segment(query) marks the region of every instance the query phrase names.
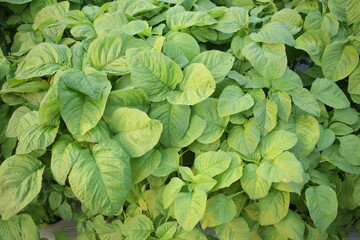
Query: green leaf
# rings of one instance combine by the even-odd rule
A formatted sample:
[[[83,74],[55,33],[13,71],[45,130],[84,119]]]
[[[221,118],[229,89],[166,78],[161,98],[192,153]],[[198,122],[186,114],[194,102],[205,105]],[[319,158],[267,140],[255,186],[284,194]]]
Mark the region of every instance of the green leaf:
[[[24,214],[19,214],[21,215],[16,215],[6,220],[2,220],[0,217],[0,235],[1,239],[22,240],[30,240],[39,239],[39,235],[38,230],[33,220],[30,215]]]
[[[42,184],[42,175],[45,168],[41,162],[32,156],[13,155],[5,160],[0,167],[0,212],[4,221],[8,219],[20,211],[30,203],[40,192]]]
[[[230,147],[247,156],[251,155],[256,149],[260,141],[260,133],[256,120],[252,118],[244,124],[244,127],[240,126],[237,126],[233,128],[230,132],[227,140]]]
[[[245,166],[243,171],[243,175],[240,179],[241,185],[245,192],[249,195],[250,199],[257,199],[265,197],[268,193],[271,186],[271,182],[268,181],[257,175],[257,171],[258,167],[254,164],[249,164]]]
[[[53,210],[57,208],[61,205],[62,200],[62,196],[61,193],[55,191],[50,193],[48,201],[49,201],[50,208]]]
[[[163,47],[164,49],[165,54],[179,63],[180,59],[184,58],[185,57],[188,62],[192,60],[198,55],[200,54],[200,48],[196,40],[190,35],[186,33],[178,32],[171,32],[170,34],[166,36],[166,40]]]
[[[300,88],[290,92],[290,94],[295,105],[306,112],[307,112],[315,116],[319,116],[320,114],[320,110],[318,102],[310,91],[304,88]]]
[[[341,170],[348,173],[354,174],[358,174],[358,173],[360,170],[360,166],[357,166],[349,164],[345,158],[340,155],[339,150],[339,146],[337,145],[331,145],[330,147],[326,149],[322,152],[323,156],[328,161],[334,165]]]
[[[266,159],[274,159],[284,151],[290,149],[296,144],[298,139],[296,134],[287,131],[281,130],[274,130],[263,138],[260,145],[260,152],[262,156]]]
[[[144,155],[138,158],[135,158],[131,160],[131,173],[133,181],[133,185],[138,183],[153,173],[158,167],[161,161],[161,152],[157,150],[152,150],[150,151]]]
[[[96,126],[104,113],[106,101],[111,89],[111,85],[108,81],[106,88],[102,92],[101,98],[97,100],[83,94],[66,86],[61,80],[59,84],[58,94],[60,105],[61,115],[65,122],[68,129],[72,134],[77,135],[83,135],[88,131]]]
[[[359,137],[355,135],[350,134],[342,137],[338,137],[338,138],[340,142],[339,152],[344,158],[349,163],[353,165],[360,165],[360,160],[358,156],[359,156],[360,152],[360,139]]]
[[[101,96],[103,91],[106,87],[108,82],[106,74],[103,72],[98,71],[92,68],[88,68],[82,71],[75,69],[70,69],[63,72],[60,78],[66,85],[68,87],[91,97],[92,98],[98,100]]]
[[[229,155],[230,153],[232,157],[231,162],[227,170],[216,176],[215,179],[217,183],[212,190],[215,191],[219,189],[224,188],[229,186],[236,181],[239,180],[242,175],[243,169],[243,164],[241,159],[238,154],[228,152]]]
[[[131,70],[131,75],[134,85],[144,90],[147,94],[150,100],[153,101],[158,102],[166,99],[167,95],[173,90],[175,89],[176,85],[182,81],[183,74],[179,65],[175,62],[161,53],[151,50],[149,51],[144,51],[136,55],[131,62],[130,66]],[[156,65],[152,64],[156,62]]]
[[[177,227],[177,223],[172,221],[171,222],[167,222],[163,224],[159,227],[158,227],[156,231],[156,236],[161,239],[159,240],[164,240],[171,239],[174,235],[176,231]]]
[[[124,229],[126,229],[125,234],[128,238],[130,240],[145,240],[149,237],[151,233],[155,231],[154,228],[152,220],[147,217],[148,216],[142,215],[137,215],[124,223]]]
[[[277,230],[280,234],[284,235],[291,239],[298,240],[303,240],[304,238],[305,226],[304,222],[298,214],[290,210],[289,211],[286,217],[278,223],[274,225]]]
[[[276,126],[277,122],[277,113],[278,109],[276,103],[270,100],[267,99],[262,101],[255,104],[254,109],[254,116],[259,126],[260,130],[262,130],[266,136],[267,132],[268,133]]]
[[[24,106],[21,106],[14,111],[8,122],[7,128],[5,133],[7,138],[14,138],[18,136],[17,129],[17,127],[21,118],[28,113],[32,111],[28,108]]]
[[[292,153],[285,151],[275,158],[274,160],[261,163],[256,172],[257,175],[270,182],[286,182],[284,183],[290,182],[303,183],[303,176],[302,178],[304,172],[301,164]]]
[[[89,209],[97,213],[109,216],[118,213],[127,198],[130,191],[131,184],[130,167],[130,161],[129,157],[121,147],[114,140],[106,140],[94,146],[91,151],[87,150],[82,150],[73,166],[69,175],[69,183],[76,197]]]
[[[213,189],[217,182],[216,180],[209,176],[201,173],[200,173],[195,176],[194,176],[189,180],[193,183],[189,184],[189,189],[190,189],[196,192],[197,191],[201,191],[208,192]]]
[[[278,108],[278,112],[277,114],[280,119],[287,122],[290,116],[292,107],[292,102],[290,97],[288,93],[279,91],[271,95],[270,101],[271,100],[277,104]]]
[[[64,185],[71,168],[81,153],[81,147],[76,143],[72,143],[72,139],[68,136],[64,135],[55,143],[52,149],[51,164],[51,170],[55,180],[61,185]]]
[[[320,124],[320,135],[319,139],[317,143],[317,149],[321,151],[325,149],[333,144],[335,140],[335,133],[330,129],[324,129]]]
[[[53,126],[37,124],[38,120],[38,114],[35,110],[24,115],[20,122],[22,130],[23,131],[19,131],[18,138],[19,142],[17,146],[16,153],[19,154],[27,154],[39,150],[46,150],[47,147],[52,144],[55,139],[56,135],[58,131],[58,126]]]
[[[119,89],[121,90],[117,90],[110,92],[106,105],[105,114],[107,116],[111,116],[111,115],[117,108],[122,107],[135,108],[145,112],[147,112],[149,107],[149,102],[148,98],[146,94],[143,90],[139,89]]]
[[[103,71],[109,74],[120,75],[126,74],[130,72],[130,70],[126,63],[124,46],[127,39],[123,36],[112,36],[110,37],[104,37],[98,38],[91,42],[88,48],[88,57],[92,66],[99,71]]]
[[[193,59],[191,63],[200,63],[204,64],[206,68],[210,71],[213,77],[217,83],[223,80],[227,74],[228,74],[232,67],[235,59],[233,56],[227,53],[216,50],[211,50],[209,51],[205,51],[200,54]]]
[[[188,193],[179,193],[176,198],[174,202],[174,209],[175,217],[178,221],[179,225],[187,231],[191,231],[203,216],[205,212],[207,195],[202,190],[198,192]]]
[[[217,22],[212,16],[204,12],[196,12],[184,11],[170,16],[167,20],[167,24],[174,32],[178,30],[187,28],[193,26],[202,26],[211,25]]]
[[[358,64],[358,65],[355,70],[354,70],[352,74],[350,74],[348,82],[349,82],[347,90],[350,94],[360,94],[360,64]]]
[[[82,135],[73,135],[74,139],[75,139],[80,142],[84,142],[95,143],[101,142],[103,140],[110,139],[111,133],[110,135],[110,130],[108,126],[105,121],[101,119],[97,125],[93,128],[89,130],[89,131]]]
[[[313,221],[315,226],[321,231],[325,231],[328,227],[335,219],[337,215],[337,211],[338,205],[337,199],[335,191],[331,188],[327,186],[316,186],[314,187],[310,187],[305,191],[306,203],[309,210],[310,216]]]
[[[71,221],[73,216],[72,210],[70,205],[68,204],[66,200],[54,211],[56,215],[60,216],[64,221]]]
[[[194,142],[197,138],[201,136],[203,132],[206,127],[206,121],[196,115],[192,115],[190,118],[189,126],[186,132],[182,138],[178,143],[178,146],[176,147],[185,147],[189,145]]]
[[[167,209],[173,202],[179,193],[181,189],[185,184],[180,178],[174,177],[170,180],[170,181],[165,187],[163,194],[163,200],[164,208]]]
[[[200,137],[196,138],[200,143],[207,144],[211,143],[215,141],[220,138],[224,131],[228,123],[230,118],[229,116],[223,117],[219,117],[217,110],[218,100],[213,98],[209,98],[195,105],[192,109],[192,114],[196,115],[206,122],[206,126]]]
[[[96,30],[97,35],[101,37],[115,35],[119,30],[123,26],[128,23],[128,21],[124,12],[125,11],[115,11],[117,12],[103,14],[96,18],[93,25],[94,25],[94,29]]]
[[[298,89],[303,87],[303,84],[301,79],[298,74],[288,68],[286,68],[286,70],[284,74],[278,78],[274,79],[271,83],[271,86],[275,89],[281,91],[288,91]]]
[[[159,120],[163,126],[163,130],[160,138],[160,142],[165,146],[169,147],[173,147],[177,145],[180,140],[184,135],[188,128],[190,120],[190,115],[191,111],[189,106],[181,105],[175,105],[165,102],[157,104],[154,104],[151,108],[149,115],[151,118]]]
[[[259,199],[260,218],[259,221],[260,225],[272,225],[280,222],[287,214],[289,209],[290,199],[290,195],[288,192],[284,192],[275,190],[270,192],[269,193],[266,197]]]
[[[354,0],[329,0],[328,5],[329,8],[332,14],[334,14],[339,21],[348,23],[348,25],[354,24],[360,21],[360,16],[357,10],[358,9],[360,8],[360,5],[358,1]]]
[[[321,62],[321,57],[325,48],[329,43],[330,45],[330,37],[328,33],[322,30],[309,30],[304,33],[297,38],[295,42],[295,47],[296,49],[300,49],[305,51],[309,54],[311,58],[317,65],[321,66],[322,60]]]
[[[349,108],[340,109],[336,109],[333,111],[333,115],[331,119],[331,122],[340,122],[345,123],[349,125],[352,125],[358,122],[359,117],[358,113],[354,108],[348,107]]]
[[[168,175],[172,172],[177,170],[179,166],[179,155],[177,149],[173,148],[168,148],[164,149],[160,149],[161,155],[161,161],[159,165],[152,174],[155,176],[160,177],[164,177]]]
[[[291,34],[295,34],[299,32],[300,31],[303,24],[303,20],[301,16],[296,10],[287,8],[284,8],[279,11],[274,13],[275,14],[271,17],[271,21],[274,22],[279,22],[283,23],[286,27],[291,33]]]
[[[279,22],[271,22],[264,25],[260,28],[259,32],[255,33],[251,33],[250,36],[255,42],[262,42],[274,44],[286,44],[290,46],[294,46],[295,42],[293,37],[291,33],[288,29],[283,23]]]
[[[54,74],[58,70],[64,66],[70,64],[71,50],[66,46],[62,45],[58,45],[50,43],[40,43],[32,49],[20,63],[17,69],[15,74],[15,78],[20,79],[27,79],[36,77],[40,77]]]
[[[35,30],[39,29],[43,29],[48,26],[64,19],[65,17],[65,13],[69,11],[69,5],[70,5],[68,1],[64,1],[64,2],[57,3],[46,6],[39,11],[36,15],[34,19],[33,28]]]
[[[346,77],[354,71],[356,67],[359,62],[358,52],[351,46],[345,46],[341,41],[336,41],[326,46],[322,58],[322,69],[325,77],[331,80],[336,81],[342,79]]]
[[[215,230],[217,235],[223,240],[250,240],[250,230],[248,224],[243,218],[239,217],[235,217],[229,222],[216,227]]]
[[[121,229],[120,229],[123,225],[121,221],[117,219],[109,223],[105,221],[103,216],[99,215],[97,216],[96,216],[93,222],[94,224],[94,228],[100,239],[101,240],[110,240],[116,238],[118,238],[122,239]]]
[[[123,10],[126,14],[131,16],[145,12],[153,10],[157,8],[157,6],[152,4],[149,2],[145,0],[126,0],[124,1],[119,1],[112,3],[111,8],[111,9],[114,8],[114,10]]]
[[[210,227],[214,227],[228,222],[232,220],[235,216],[237,211],[236,208],[234,201],[229,197],[226,196],[222,194],[218,194],[206,201],[206,209],[203,217],[201,221],[201,226],[204,228]]]
[[[126,108],[118,108],[110,117],[105,119],[107,122],[111,130],[116,134],[114,138],[124,149],[131,157],[139,157],[143,155],[154,147],[158,143],[163,127],[160,121],[156,120],[150,119],[147,114],[141,111],[136,109]]]
[[[215,90],[216,84],[211,73],[203,64],[199,63],[194,63],[187,66],[184,70],[184,77],[183,81],[179,85],[179,91],[171,92],[167,98],[168,101],[173,104],[192,105],[196,104],[204,100],[210,96]]]
[[[313,116],[309,115],[302,115],[304,116],[299,116],[295,118],[295,129],[298,139],[297,143],[295,145],[290,151],[293,152],[298,159],[302,159],[308,156],[313,150],[320,137],[320,132],[319,125],[317,121]]]
[[[224,33],[232,33],[236,32],[242,28],[246,28],[249,23],[249,17],[248,10],[244,8],[240,7],[231,7],[227,9],[226,9],[225,13],[221,18],[220,16],[219,21],[216,26],[215,29]]]
[[[261,45],[261,47],[259,43],[251,43],[246,45],[242,51],[242,53],[255,69],[263,76],[268,80],[272,80],[281,77],[285,72],[287,68],[287,59],[285,51],[285,44],[269,44],[265,43]]]
[[[350,106],[350,102],[340,88],[333,82],[325,78],[317,78],[312,84],[311,91],[310,89],[311,92],[315,97],[316,98],[321,101],[325,104],[334,108],[338,109],[345,108]]]
[[[198,173],[201,173],[207,175],[211,177],[215,176],[225,171],[229,166],[231,162],[231,155],[227,153],[220,150],[216,152],[212,151],[206,152],[196,157],[194,161],[194,165]]]
[[[224,89],[219,98],[217,109],[218,112],[220,117],[222,117],[230,115],[244,111],[250,109],[254,104],[254,100],[250,94],[249,93],[245,94],[243,92],[240,88],[236,86],[230,85]]]

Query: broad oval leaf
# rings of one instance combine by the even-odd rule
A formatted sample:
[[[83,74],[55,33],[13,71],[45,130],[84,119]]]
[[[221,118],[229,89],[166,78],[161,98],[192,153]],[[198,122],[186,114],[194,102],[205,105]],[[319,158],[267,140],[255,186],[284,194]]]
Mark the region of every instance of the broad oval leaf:
[[[36,46],[30,51],[19,65],[14,76],[18,79],[27,79],[36,77],[40,77],[53,74],[62,67],[66,65],[70,65],[71,52],[69,48],[64,45],[60,45],[49,43],[41,43]]]
[[[260,129],[264,132],[264,136],[265,135],[269,132],[276,126],[277,122],[277,113],[278,109],[276,103],[270,100],[267,99],[257,103],[254,107],[254,116],[258,124]]]
[[[229,116],[223,117],[218,116],[217,108],[218,100],[213,98],[209,98],[197,104],[192,108],[192,114],[197,115],[206,122],[206,126],[200,137],[196,138],[200,143],[207,144],[211,143],[215,141],[220,138],[224,131],[229,121],[230,117]]]
[[[338,109],[345,108],[350,106],[350,103],[346,96],[336,83],[333,82],[328,79],[324,78],[317,78],[312,84],[311,90],[310,91],[315,97],[316,98],[321,101],[325,104],[336,109]]]
[[[242,51],[242,53],[250,62],[253,67],[263,76],[268,80],[272,80],[281,77],[285,72],[287,68],[287,59],[285,51],[285,44],[269,44],[265,43],[261,46],[257,43],[251,43],[246,45]]]
[[[168,57],[156,51],[150,50],[148,51],[144,51],[136,55],[132,60],[130,65],[131,71],[131,78],[135,86],[136,86],[144,90],[147,94],[150,100],[157,102],[161,101],[166,99],[167,95],[174,90],[178,83],[182,82],[183,74],[179,65]]]
[[[265,197],[268,193],[270,189],[272,183],[268,181],[257,175],[257,171],[258,167],[254,164],[249,164],[244,167],[243,171],[243,175],[240,180],[242,186],[245,192],[249,195],[250,199],[257,199]]]
[[[66,86],[61,80],[59,86],[58,94],[60,105],[61,115],[65,122],[68,129],[72,134],[77,135],[82,135],[97,125],[103,114],[105,110],[106,101],[111,89],[111,85],[109,81],[102,93],[101,97],[97,100],[83,94]]]
[[[187,66],[184,70],[184,77],[183,81],[179,85],[179,91],[171,92],[167,98],[168,101],[173,104],[192,105],[196,104],[204,100],[210,96],[215,90],[216,84],[211,73],[203,64],[199,63],[194,63]]]
[[[108,82],[106,74],[103,72],[98,71],[92,68],[87,68],[82,71],[75,69],[70,69],[63,72],[60,78],[68,87],[82,93],[87,95],[94,99],[98,100],[101,96],[103,91],[107,85]]]
[[[305,88],[300,88],[290,92],[290,94],[295,105],[299,107],[301,109],[315,116],[319,116],[320,112],[319,104],[311,92]]]
[[[228,222],[232,220],[235,216],[237,212],[235,204],[231,197],[223,195],[224,194],[218,194],[213,197],[209,199],[208,200],[206,204],[206,209],[203,218],[201,219],[201,223],[202,227],[206,228],[209,227],[214,227]]]
[[[179,225],[187,231],[191,231],[197,223],[203,216],[205,212],[206,206],[206,201],[207,197],[206,193],[202,191],[190,193],[179,193],[176,198],[174,202],[174,209],[175,217],[178,221]]]
[[[218,82],[222,81],[231,69],[233,65],[235,58],[231,55],[227,53],[216,50],[212,50],[208,51],[205,51],[200,54],[193,59],[191,63],[201,63],[205,65],[206,67],[211,73],[216,82]]]
[[[220,117],[224,117],[225,116],[230,115],[244,111],[250,109],[254,104],[254,100],[250,94],[244,94],[240,87],[235,86],[231,85],[224,89],[219,98],[217,109],[218,112]]]
[[[221,151],[213,152],[215,151],[211,151],[204,153],[196,157],[194,161],[194,165],[198,173],[204,174],[209,176],[212,177],[217,175],[225,171],[229,166],[231,162],[232,156],[228,153]]]
[[[290,195],[288,192],[284,192],[275,190],[273,190],[265,197],[260,199],[259,202],[260,217],[259,220],[260,225],[272,225],[280,222],[287,214],[289,209],[290,199]]]
[[[110,74],[121,75],[129,73],[130,71],[125,59],[125,49],[124,44],[125,46],[126,37],[122,36],[101,37],[94,40],[89,46],[88,51],[88,55],[91,65],[97,70],[106,72]]]
[[[305,191],[306,203],[310,213],[310,216],[313,221],[315,226],[321,231],[325,231],[328,227],[335,219],[337,215],[337,210],[338,206],[337,197],[335,191],[331,188],[327,186],[321,186],[310,187]]]
[[[125,235],[131,240],[145,240],[149,237],[151,233],[155,231],[154,228],[152,220],[147,217],[148,216],[142,215],[137,215],[125,222],[124,227],[125,231]]]
[[[14,155],[5,160],[0,167],[0,212],[3,220],[7,220],[28,205],[40,192],[42,184],[42,175],[45,167],[43,165],[40,161],[30,155],[26,156]]]
[[[260,151],[262,155],[265,159],[273,159],[275,158],[284,151],[290,149],[296,144],[297,140],[298,139],[296,134],[287,131],[281,130],[274,130],[263,138],[260,145]]]
[[[304,116],[299,116],[295,118],[295,129],[298,139],[297,143],[295,145],[290,151],[293,152],[298,159],[302,159],[309,155],[313,150],[320,137],[320,132],[319,125],[315,117],[314,117],[310,115],[302,115]]]
[[[233,148],[242,154],[248,156],[252,154],[256,149],[260,141],[260,133],[256,120],[252,118],[244,124],[244,127],[238,126],[234,127],[230,132],[227,140],[230,147]]]
[[[250,229],[247,222],[242,218],[240,217],[236,217],[229,222],[216,227],[215,230],[217,235],[223,240],[250,240]]]
[[[325,77],[334,81],[337,81],[346,77],[353,72],[359,62],[358,52],[351,46],[345,46],[342,42],[338,41],[339,42],[334,42],[326,46],[321,60],[322,62],[322,69]]]
[[[188,128],[190,120],[190,115],[191,111],[189,106],[181,105],[175,105],[165,102],[163,102],[158,104],[154,104],[151,108],[149,115],[152,119],[157,119],[161,122],[163,126],[163,130],[160,139],[160,143],[168,147],[173,147],[177,145],[180,140],[184,135]]]
[[[118,108],[111,116],[105,119],[107,122],[110,128],[115,134],[114,139],[119,142],[126,152],[132,157],[139,157],[143,155],[154,147],[158,142],[160,138],[162,131],[163,127],[160,121],[156,120],[150,119],[147,114],[141,111],[136,109],[126,108]]]
[[[271,22],[262,26],[259,32],[255,33],[251,33],[250,36],[254,41],[258,42],[262,42],[274,44],[282,44],[280,43],[286,44],[290,46],[294,46],[295,42],[293,37],[291,33],[288,29],[283,23],[279,22]]]
[[[69,175],[69,183],[76,197],[89,209],[93,211],[104,215],[111,216],[118,213],[127,198],[130,191],[131,184],[130,167],[130,158],[119,145],[119,144],[112,140],[106,140],[94,146],[91,151],[87,149],[86,150],[82,150],[73,166]]]

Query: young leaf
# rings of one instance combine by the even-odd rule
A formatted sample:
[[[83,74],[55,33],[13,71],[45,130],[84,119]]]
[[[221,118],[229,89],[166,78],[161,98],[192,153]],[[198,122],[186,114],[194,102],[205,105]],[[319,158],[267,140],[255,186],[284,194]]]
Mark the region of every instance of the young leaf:
[[[259,199],[260,217],[259,221],[260,225],[270,225],[278,223],[287,215],[289,209],[290,199],[290,195],[288,192],[284,192],[275,190],[270,192],[269,193],[266,197]]]
[[[310,91],[315,97],[316,98],[321,101],[325,104],[336,109],[340,109],[345,108],[350,106],[350,102],[340,88],[333,82],[325,78],[317,78],[312,84],[311,90]]]
[[[161,53],[152,50],[150,51],[144,51],[136,55],[131,62],[130,66],[131,70],[131,75],[134,85],[144,90],[147,94],[150,100],[153,101],[158,102],[166,99],[167,95],[174,90],[178,83],[182,82],[183,74],[179,65],[175,62]],[[156,62],[156,65],[152,64]]]
[[[226,152],[220,151],[216,152],[210,151],[200,155],[195,159],[194,164],[195,168],[199,174],[200,173],[207,175],[211,177],[215,176],[225,171],[229,166],[231,162],[232,156]]]
[[[206,209],[203,217],[201,221],[202,228],[213,227],[226,223],[230,221],[235,217],[236,213],[236,208],[235,204],[231,198],[226,196],[222,194],[217,194],[217,195],[209,199],[206,204]]]
[[[174,202],[174,209],[175,217],[178,221],[179,225],[187,231],[191,231],[203,216],[205,212],[206,206],[206,201],[207,197],[206,193],[202,191],[190,193],[179,193],[176,198]]]
[[[118,213],[126,199],[130,191],[131,181],[131,177],[128,173],[130,172],[130,161],[129,157],[119,145],[118,143],[112,140],[106,140],[94,146],[91,151],[87,150],[81,151],[69,174],[69,183],[76,197],[88,208],[96,213],[110,216]]]
[[[182,180],[176,177],[175,177],[171,179],[171,181],[165,187],[163,195],[163,201],[165,210],[166,209],[170,206],[175,199],[179,193],[181,189],[185,184]]]
[[[30,155],[26,156],[18,155],[13,155],[5,160],[0,167],[0,211],[3,220],[7,220],[28,205],[40,192],[42,184],[42,175],[45,167],[43,165],[40,161]]]
[[[66,65],[70,65],[71,51],[67,46],[62,45],[58,45],[50,43],[41,43],[36,46],[28,53],[24,59],[19,65],[14,76],[18,79],[27,79],[36,77],[40,77],[53,74],[62,67]]]
[[[147,114],[141,111],[136,109],[126,108],[118,108],[109,118],[105,119],[107,122],[111,130],[116,134],[114,138],[124,149],[131,157],[139,157],[143,155],[154,147],[158,143],[163,127],[160,121],[156,120],[150,119]]]
[[[265,136],[268,133],[276,126],[277,122],[277,113],[278,109],[276,103],[272,102],[274,101],[268,100],[267,99],[254,105],[254,116],[260,128],[264,133]]]
[[[305,191],[306,203],[309,210],[310,216],[314,223],[317,228],[321,231],[325,231],[331,223],[335,220],[337,213],[338,204],[336,195],[335,191],[331,188],[327,186],[318,186],[314,187],[310,187]]]
[[[244,111],[250,109],[254,104],[254,100],[250,94],[244,94],[240,87],[234,86],[229,86],[224,89],[219,98],[217,109],[218,112],[220,117],[222,117],[230,115]]]
[[[271,182],[268,181],[257,175],[257,171],[258,167],[254,164],[249,164],[245,166],[243,171],[243,175],[240,179],[241,185],[246,193],[249,195],[250,199],[257,199],[265,197],[268,193],[271,186]]]

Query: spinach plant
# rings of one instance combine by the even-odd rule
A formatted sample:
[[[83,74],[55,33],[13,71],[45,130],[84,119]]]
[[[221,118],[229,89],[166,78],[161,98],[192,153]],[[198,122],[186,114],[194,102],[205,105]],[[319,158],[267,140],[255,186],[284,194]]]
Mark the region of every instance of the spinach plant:
[[[0,0],[1,35],[0,70],[1,91],[0,117],[0,238],[8,240],[39,240],[38,229],[62,219],[77,222],[78,239],[177,240],[201,240],[218,238],[224,240],[265,239],[328,240],[344,239],[352,225],[360,226],[360,140],[359,136],[360,70],[360,0],[120,0],[111,2],[94,0]],[[204,233],[204,228],[212,228],[216,234],[211,236]],[[56,233],[56,239],[69,239],[64,233]]]

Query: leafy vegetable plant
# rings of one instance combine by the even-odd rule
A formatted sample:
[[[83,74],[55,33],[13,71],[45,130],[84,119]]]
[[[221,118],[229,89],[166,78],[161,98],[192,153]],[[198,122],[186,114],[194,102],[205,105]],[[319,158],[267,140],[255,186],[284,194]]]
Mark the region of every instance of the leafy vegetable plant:
[[[39,239],[38,229],[61,219],[77,223],[78,239],[184,240],[305,239],[309,240],[344,239],[352,225],[360,226],[360,140],[359,136],[360,70],[360,0],[121,0],[112,2],[93,0],[0,0],[1,33],[0,72],[1,89],[0,118],[0,239]],[[68,239],[64,234],[56,233],[56,239]],[[205,234],[205,228],[213,229],[214,235]]]

